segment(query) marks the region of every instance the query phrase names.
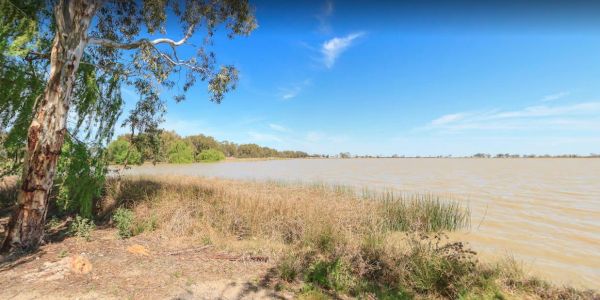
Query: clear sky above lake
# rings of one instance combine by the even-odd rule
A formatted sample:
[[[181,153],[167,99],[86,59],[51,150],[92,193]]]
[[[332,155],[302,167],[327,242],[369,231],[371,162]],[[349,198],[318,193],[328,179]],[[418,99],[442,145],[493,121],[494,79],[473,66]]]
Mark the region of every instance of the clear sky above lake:
[[[600,153],[600,5],[582,1],[253,1],[259,26],[250,36],[229,40],[219,30],[213,47],[219,63],[235,65],[241,71],[238,86],[220,105],[209,102],[205,83],[198,83],[190,92],[185,102],[176,104],[169,100],[165,128],[186,135],[201,133],[238,143],[253,143],[276,148],[331,154],[348,151],[354,154],[447,155],[470,155],[478,152],[527,154]],[[178,24],[168,24],[167,33],[177,38],[182,32]],[[124,90],[128,108],[136,98],[130,90]],[[195,37],[199,44],[202,34]]]

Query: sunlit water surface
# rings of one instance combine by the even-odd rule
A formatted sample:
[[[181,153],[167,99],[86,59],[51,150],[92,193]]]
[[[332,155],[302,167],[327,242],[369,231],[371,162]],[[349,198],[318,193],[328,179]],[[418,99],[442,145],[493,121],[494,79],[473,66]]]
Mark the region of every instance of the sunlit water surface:
[[[484,256],[501,257],[510,255],[523,262],[527,270],[558,283],[566,283],[581,287],[600,288],[600,159],[298,159],[296,160],[238,161],[208,164],[141,166],[130,169],[125,173],[137,175],[186,175],[240,179],[314,182],[318,181],[373,189],[386,188],[411,193],[431,192],[467,203],[472,213],[471,229],[458,234]]]

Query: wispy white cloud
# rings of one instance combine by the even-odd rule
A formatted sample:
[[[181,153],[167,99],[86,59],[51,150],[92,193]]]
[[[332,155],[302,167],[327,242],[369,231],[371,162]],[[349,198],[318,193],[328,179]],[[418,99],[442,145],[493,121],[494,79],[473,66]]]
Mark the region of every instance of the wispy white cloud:
[[[318,30],[322,33],[326,33],[326,34],[331,32],[331,26],[329,20],[332,15],[334,11],[334,5],[333,1],[329,0],[325,1],[319,13],[315,16],[319,22],[319,26]]]
[[[543,102],[545,102],[554,101],[568,96],[572,93],[564,91],[562,92],[560,92],[544,96],[541,100]]]
[[[289,131],[289,129],[283,126],[278,124],[271,123],[267,126],[273,130],[281,132],[285,132]]]
[[[463,112],[444,115],[431,121],[428,125],[420,129],[435,130],[460,131],[469,130],[523,130],[546,129],[577,130],[598,130],[600,127],[600,102],[584,102],[569,105],[555,106],[550,106],[542,105],[525,107],[521,109],[508,111],[497,110],[473,112]]]
[[[454,114],[451,114],[445,115],[436,119],[431,122],[431,125],[435,125],[437,126],[455,122],[464,118],[467,115],[464,113],[458,113]]]
[[[323,56],[323,60],[326,67],[329,68],[333,67],[339,55],[349,48],[356,39],[360,37],[365,35],[365,32],[361,31],[352,33],[344,37],[336,37],[329,40],[323,43],[321,48],[321,52]]]
[[[566,115],[585,115],[597,113],[600,109],[600,102],[586,102],[582,103],[578,103],[569,105],[557,106],[546,106],[544,105],[527,107],[521,110],[504,112],[499,112],[490,116],[493,119],[516,118],[537,117],[546,117]]]
[[[281,97],[283,100],[287,100],[292,99],[299,95],[302,89],[302,88],[298,86],[295,86],[291,88],[282,88],[280,89],[281,93]]]
[[[282,100],[289,100],[294,98],[298,96],[305,88],[311,85],[311,79],[305,79],[304,81],[297,83],[295,83],[287,87],[280,88],[279,90],[279,94]]]

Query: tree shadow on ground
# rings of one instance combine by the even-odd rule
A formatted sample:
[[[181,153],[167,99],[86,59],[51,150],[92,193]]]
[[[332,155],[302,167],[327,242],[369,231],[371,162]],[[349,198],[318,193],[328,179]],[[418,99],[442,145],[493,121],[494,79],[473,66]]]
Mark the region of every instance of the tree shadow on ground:
[[[247,281],[243,282],[230,282],[222,287],[212,291],[213,293],[212,298],[221,300],[244,299],[282,299],[289,299],[276,290],[276,268],[272,268],[256,283]],[[172,298],[172,300],[180,300],[197,299],[202,296],[197,294],[200,293],[192,287],[186,288],[184,292]]]
[[[39,249],[28,251],[14,252],[8,255],[4,256],[0,255],[0,272],[4,272],[12,269],[19,266],[35,260],[46,253],[46,252]]]
[[[166,183],[161,183],[156,181],[143,179],[133,180],[124,180],[117,178],[110,178],[105,185],[105,190],[103,194],[94,204],[94,217],[98,225],[106,225],[117,208],[121,207],[132,208],[153,198],[160,189],[165,187]]]
[[[244,285],[239,295],[239,298],[242,298],[252,293],[258,292],[260,289],[264,289],[268,290],[267,296],[272,299],[287,299],[276,292],[276,284],[277,270],[274,268],[270,268],[261,279],[258,283],[254,283],[248,282],[244,283]]]

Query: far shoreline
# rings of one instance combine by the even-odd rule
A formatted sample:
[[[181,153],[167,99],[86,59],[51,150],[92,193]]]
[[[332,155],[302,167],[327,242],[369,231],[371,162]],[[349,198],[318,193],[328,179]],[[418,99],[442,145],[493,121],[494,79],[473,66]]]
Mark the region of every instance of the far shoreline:
[[[202,162],[180,163],[180,164],[164,162],[159,162],[155,163],[151,162],[145,162],[139,165],[128,164],[129,167],[156,165],[171,165],[175,166],[180,165],[205,164],[227,163],[238,162],[276,161],[291,160],[366,160],[389,159],[405,159],[409,160],[422,159],[459,160],[457,159],[468,160],[533,160],[556,159],[600,159],[600,156],[584,156],[568,157],[554,156],[546,157],[542,156],[534,157],[502,157],[504,158],[494,157],[487,158],[479,157],[455,157],[451,156],[445,157],[428,157],[422,156],[410,157],[407,156],[403,157],[351,157],[347,158],[333,157],[300,157],[296,158],[274,157],[239,158],[233,157],[226,157],[223,161],[207,162]],[[110,164],[109,167],[121,167],[124,165],[114,164]]]

